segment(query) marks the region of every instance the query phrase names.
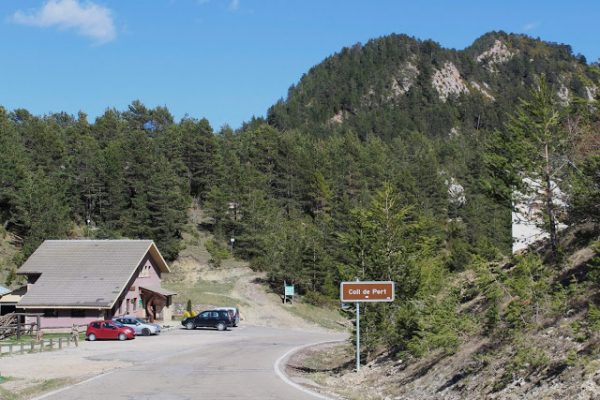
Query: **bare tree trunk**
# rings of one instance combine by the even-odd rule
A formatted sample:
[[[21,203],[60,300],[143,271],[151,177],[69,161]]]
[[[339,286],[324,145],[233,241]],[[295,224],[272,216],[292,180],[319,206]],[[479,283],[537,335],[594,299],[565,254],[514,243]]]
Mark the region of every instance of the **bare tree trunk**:
[[[552,261],[556,261],[558,258],[558,248],[557,227],[555,214],[554,212],[553,195],[551,177],[551,166],[549,156],[548,145],[546,142],[545,147],[545,162],[546,164],[544,173],[545,187],[546,212],[548,220],[552,257]]]

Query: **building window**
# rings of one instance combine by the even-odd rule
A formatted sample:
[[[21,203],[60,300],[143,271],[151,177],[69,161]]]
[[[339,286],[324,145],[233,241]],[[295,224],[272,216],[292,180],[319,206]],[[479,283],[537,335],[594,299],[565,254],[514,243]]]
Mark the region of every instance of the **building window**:
[[[139,277],[144,278],[149,277],[150,275],[150,270],[151,266],[147,265],[144,265],[141,270],[139,276]]]
[[[133,311],[136,311],[137,307],[137,300],[138,299],[134,298],[132,300],[133,307]]]
[[[53,318],[58,317],[58,310],[56,309],[45,309],[43,313],[45,318]]]
[[[85,316],[85,310],[77,309],[72,309],[71,312],[71,317],[74,318],[84,318]]]

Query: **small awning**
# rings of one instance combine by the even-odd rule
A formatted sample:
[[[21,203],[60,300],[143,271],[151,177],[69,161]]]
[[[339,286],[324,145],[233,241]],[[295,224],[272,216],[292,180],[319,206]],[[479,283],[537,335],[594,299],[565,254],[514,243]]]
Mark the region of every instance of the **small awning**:
[[[178,294],[175,292],[173,292],[163,288],[159,286],[140,286],[140,290],[141,289],[145,291],[149,291],[166,297],[172,296]]]
[[[3,304],[14,304],[18,303],[21,299],[22,296],[9,294],[7,295],[5,295],[0,298],[0,303]]]
[[[1,295],[0,296],[0,303],[18,303],[26,292],[27,292],[27,286],[25,285]]]

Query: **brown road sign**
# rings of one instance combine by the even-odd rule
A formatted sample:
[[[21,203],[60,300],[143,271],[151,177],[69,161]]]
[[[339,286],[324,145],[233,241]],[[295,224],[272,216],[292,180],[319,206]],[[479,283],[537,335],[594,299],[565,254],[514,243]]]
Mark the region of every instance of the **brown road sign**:
[[[390,281],[354,281],[352,282],[341,282],[340,289],[340,297],[342,302],[390,302],[394,301],[395,292],[394,291],[394,282]]]

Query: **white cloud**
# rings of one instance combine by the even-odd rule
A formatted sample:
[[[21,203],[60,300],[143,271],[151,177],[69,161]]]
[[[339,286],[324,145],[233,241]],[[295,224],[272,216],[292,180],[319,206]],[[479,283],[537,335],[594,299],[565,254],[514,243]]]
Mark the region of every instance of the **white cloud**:
[[[61,29],[74,29],[80,34],[91,38],[100,43],[106,43],[116,39],[116,32],[112,16],[111,10],[105,7],[89,1],[81,3],[77,0],[48,0],[41,9],[27,12],[19,11],[15,12],[12,17],[13,22],[24,25],[40,27],[51,27],[55,26]]]
[[[526,32],[529,31],[530,31],[538,27],[541,24],[538,22],[530,22],[526,24],[522,27],[522,30]]]
[[[238,0],[231,0],[230,4],[229,2],[228,10],[232,12],[239,10],[240,6],[240,1]]]

